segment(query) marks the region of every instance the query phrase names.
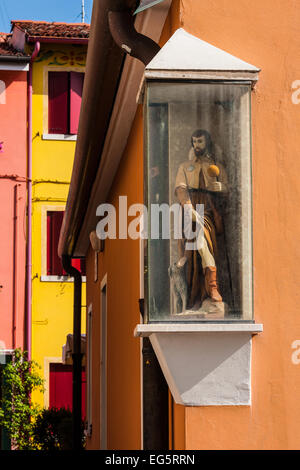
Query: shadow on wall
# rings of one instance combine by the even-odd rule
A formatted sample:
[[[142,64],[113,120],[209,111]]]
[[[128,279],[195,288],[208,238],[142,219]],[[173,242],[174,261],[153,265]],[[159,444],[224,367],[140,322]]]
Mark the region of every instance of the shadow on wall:
[[[10,72],[12,71],[1,71],[0,90],[0,105],[2,104],[6,104],[7,92],[7,90],[11,84],[12,84],[19,81],[24,83],[24,72],[22,71],[18,73],[16,71]]]

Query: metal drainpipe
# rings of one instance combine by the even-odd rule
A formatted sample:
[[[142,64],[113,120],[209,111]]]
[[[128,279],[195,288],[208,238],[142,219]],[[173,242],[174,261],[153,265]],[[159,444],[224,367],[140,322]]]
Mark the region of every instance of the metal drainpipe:
[[[73,310],[74,308],[73,317],[73,349],[72,353],[73,365],[73,389],[72,406],[73,412],[72,416],[73,430],[73,450],[78,451],[82,448],[81,435],[82,411],[81,413],[82,399],[81,383],[82,365],[81,342],[81,310],[82,280],[80,271],[79,271],[71,265],[71,257],[63,254],[62,259],[63,268],[68,274],[74,278],[74,295]]]
[[[13,288],[12,311],[12,349],[16,349],[16,326],[17,304],[17,271],[18,249],[18,232],[17,234],[18,228],[18,189],[21,185],[19,183],[14,186],[14,201],[13,224]]]
[[[150,62],[155,55],[159,52],[160,46],[154,41],[152,39],[137,32],[134,27],[134,18],[132,15],[131,11],[126,10],[124,11],[111,11],[108,13],[109,27],[113,38],[117,45],[125,52],[141,61],[146,65]]]
[[[26,280],[27,284],[26,291],[26,327],[27,331],[26,338],[26,348],[28,352],[28,359],[31,360],[31,344],[32,340],[31,331],[31,324],[32,316],[31,311],[32,303],[31,305],[32,295],[32,218],[32,64],[39,52],[40,48],[40,43],[38,40],[35,44],[34,50],[32,54],[29,66],[28,89],[28,126],[27,143],[28,147],[27,152],[27,176],[28,180],[27,189],[27,195],[28,199],[27,208],[27,229],[26,270]]]

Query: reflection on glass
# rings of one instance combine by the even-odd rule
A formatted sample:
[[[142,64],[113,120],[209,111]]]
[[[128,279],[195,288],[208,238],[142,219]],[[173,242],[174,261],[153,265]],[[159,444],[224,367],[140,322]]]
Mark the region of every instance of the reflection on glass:
[[[145,193],[148,210],[148,242],[146,248],[146,292],[148,321],[209,321],[252,320],[251,187],[250,100],[250,84],[230,83],[153,83],[147,87],[146,120],[147,137]],[[165,235],[163,219],[166,207],[174,208],[169,212],[170,236]],[[159,230],[154,225],[153,213],[161,215]]]

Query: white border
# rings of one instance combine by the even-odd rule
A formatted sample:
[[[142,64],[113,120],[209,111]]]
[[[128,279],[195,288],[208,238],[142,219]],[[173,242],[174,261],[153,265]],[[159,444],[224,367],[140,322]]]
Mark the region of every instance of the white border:
[[[53,363],[59,364],[59,363],[63,364],[62,357],[53,357],[49,356],[51,357],[44,357],[44,377],[45,381],[44,392],[44,407],[47,408],[49,407],[50,395],[50,364]]]
[[[49,140],[66,141],[76,141],[77,139],[77,134],[53,134],[43,133],[42,136],[42,140]]]
[[[0,63],[0,70],[17,71],[29,71],[29,64],[12,64],[7,62],[5,63]]]
[[[67,276],[49,275],[41,275],[40,277],[40,281],[43,282],[74,282],[74,278],[72,277]],[[82,282],[86,282],[86,276],[82,276]]]

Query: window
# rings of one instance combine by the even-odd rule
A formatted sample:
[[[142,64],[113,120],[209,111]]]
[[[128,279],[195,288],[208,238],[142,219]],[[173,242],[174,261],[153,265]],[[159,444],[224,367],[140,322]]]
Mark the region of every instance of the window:
[[[100,304],[101,312],[100,329],[101,327],[100,336],[101,340],[100,353],[100,450],[107,450],[107,276],[105,276],[101,283],[101,293]]]
[[[91,437],[92,431],[92,325],[92,304],[90,304],[88,308],[88,312],[87,335],[87,385],[86,383],[87,391],[86,390],[87,397],[87,435]]]
[[[49,407],[60,408],[64,408],[72,410],[72,372],[73,368],[72,365],[68,365],[59,363],[50,363],[49,400]],[[86,389],[86,376],[85,371],[82,371],[82,416],[85,420],[85,411]]]
[[[58,245],[60,232],[64,214],[64,211],[47,211],[47,275],[53,275],[60,276],[67,275],[62,266],[61,258],[58,255]],[[83,276],[85,274],[85,259],[72,259],[72,266],[79,270]]]
[[[7,364],[12,361],[12,355],[13,351],[11,350],[5,350],[5,346],[0,344],[1,348],[3,347],[3,348],[0,352],[0,400],[2,399],[3,391],[2,389],[4,385],[3,372]],[[11,442],[9,438],[7,430],[3,427],[1,428],[0,426],[0,449],[1,451],[6,450],[11,450]]]
[[[66,135],[71,134],[77,134],[79,119],[82,93],[84,77],[84,73],[78,72],[49,72],[48,77],[48,134],[62,134]]]
[[[6,104],[6,86],[4,81],[0,80],[0,104]]]

